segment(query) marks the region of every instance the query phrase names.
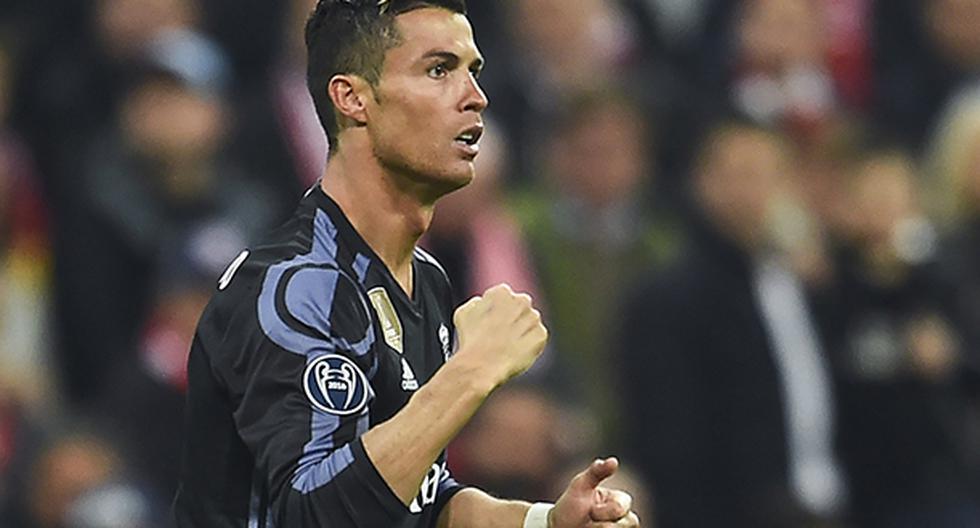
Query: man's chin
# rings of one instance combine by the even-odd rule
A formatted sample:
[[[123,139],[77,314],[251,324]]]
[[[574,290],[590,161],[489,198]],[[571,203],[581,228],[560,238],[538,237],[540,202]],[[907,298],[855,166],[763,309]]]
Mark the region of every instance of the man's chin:
[[[470,162],[468,170],[454,171],[443,175],[437,179],[438,183],[435,187],[438,187],[440,196],[456,191],[465,187],[471,183],[476,175]]]

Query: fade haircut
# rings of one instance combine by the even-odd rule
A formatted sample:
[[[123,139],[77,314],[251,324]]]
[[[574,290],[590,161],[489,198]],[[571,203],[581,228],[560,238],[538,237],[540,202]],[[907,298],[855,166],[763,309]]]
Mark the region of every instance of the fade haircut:
[[[307,82],[320,122],[326,134],[331,151],[337,147],[337,136],[340,130],[339,120],[327,90],[327,86],[331,78],[339,74],[352,74],[363,78],[373,87],[377,87],[383,68],[385,55],[388,50],[397,46],[402,42],[395,23],[396,16],[421,8],[434,7],[446,9],[455,13],[466,14],[466,0],[319,0],[306,25],[305,35],[308,57]]]

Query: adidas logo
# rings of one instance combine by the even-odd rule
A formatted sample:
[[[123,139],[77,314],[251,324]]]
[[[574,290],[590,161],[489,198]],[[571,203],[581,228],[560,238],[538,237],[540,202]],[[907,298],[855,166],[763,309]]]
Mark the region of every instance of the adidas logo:
[[[403,390],[408,391],[413,391],[418,390],[419,384],[412,369],[404,356],[401,360],[402,364],[402,380],[401,385]]]

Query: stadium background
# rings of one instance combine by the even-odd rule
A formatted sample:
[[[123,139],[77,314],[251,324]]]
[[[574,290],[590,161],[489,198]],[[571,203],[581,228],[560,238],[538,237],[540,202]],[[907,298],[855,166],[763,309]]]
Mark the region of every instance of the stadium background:
[[[807,370],[800,384],[827,396],[835,434],[848,438],[834,451],[848,480],[846,500],[813,508],[790,476],[765,483],[785,508],[763,515],[774,526],[979,526],[980,422],[980,0],[470,0],[471,17],[488,66],[481,80],[492,102],[475,185],[444,202],[423,244],[444,262],[462,299],[502,280],[536,295],[554,336],[540,363],[521,380],[495,395],[450,450],[456,477],[510,497],[553,499],[572,469],[596,454],[619,454],[646,526],[684,526],[683,507],[714,508],[715,497],[684,496],[683,475],[728,471],[728,452],[704,453],[697,468],[670,463],[677,413],[727,424],[687,438],[707,447],[740,429],[768,431],[762,417],[774,400],[788,417],[762,440],[780,444],[771,456],[786,464],[792,378],[765,343],[754,350],[734,324],[732,343],[695,352],[711,365],[743,365],[736,355],[757,353],[775,367],[757,379],[776,388],[766,401],[742,400],[741,413],[699,416],[684,397],[714,390],[698,377],[665,379],[686,335],[727,325],[725,311],[692,310],[685,327],[657,323],[665,316],[737,296],[737,280],[685,265],[710,231],[748,262],[776,259],[809,299],[788,305],[821,334],[822,378]],[[7,0],[0,5],[0,527],[165,527],[178,468],[185,358],[197,317],[226,263],[284,217],[322,169],[326,148],[304,86],[302,22],[312,0]],[[678,276],[719,286],[715,291],[686,290]],[[753,309],[766,325],[773,317],[757,297]],[[818,306],[845,318],[824,325]],[[807,345],[789,339],[782,352]]]

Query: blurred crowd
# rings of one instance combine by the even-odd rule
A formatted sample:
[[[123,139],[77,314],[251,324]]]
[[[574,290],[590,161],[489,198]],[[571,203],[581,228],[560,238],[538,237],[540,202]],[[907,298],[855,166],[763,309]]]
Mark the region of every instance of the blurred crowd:
[[[470,16],[488,65],[481,81],[492,102],[474,184],[442,201],[423,244],[445,264],[460,301],[502,280],[536,297],[553,336],[543,358],[523,379],[497,392],[449,449],[456,478],[504,496],[553,501],[571,470],[595,455],[617,454],[624,462],[620,485],[632,491],[645,527],[958,528],[980,524],[980,0],[470,0]],[[306,88],[302,25],[315,0],[8,0],[0,6],[0,526],[7,528],[168,528],[182,433],[186,356],[197,319],[226,264],[288,216],[301,194],[321,176],[328,152]]]

